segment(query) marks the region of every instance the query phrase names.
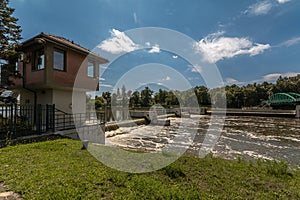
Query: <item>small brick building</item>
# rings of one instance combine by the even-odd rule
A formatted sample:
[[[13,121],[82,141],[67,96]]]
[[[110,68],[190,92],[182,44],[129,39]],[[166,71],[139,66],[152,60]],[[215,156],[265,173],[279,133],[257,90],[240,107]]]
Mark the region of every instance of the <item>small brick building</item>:
[[[67,113],[71,113],[72,109],[72,94],[76,89],[76,101],[83,105],[79,112],[85,113],[86,92],[90,91],[94,91],[99,81],[99,65],[103,64],[109,61],[97,55],[75,43],[62,37],[42,33],[22,43],[20,50],[23,54],[21,60],[18,64],[18,70],[22,76],[22,78],[14,80],[16,89],[20,92],[20,104],[55,104],[56,108]],[[76,87],[73,87],[76,79]]]

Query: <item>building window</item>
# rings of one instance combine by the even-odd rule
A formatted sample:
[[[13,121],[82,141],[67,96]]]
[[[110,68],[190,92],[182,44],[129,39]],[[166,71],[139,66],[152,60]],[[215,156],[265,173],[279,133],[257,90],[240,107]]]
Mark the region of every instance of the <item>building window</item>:
[[[88,77],[95,77],[95,66],[94,62],[90,61],[88,61]]]
[[[54,50],[54,69],[63,71],[67,70],[65,68],[65,52],[61,50]]]
[[[19,61],[17,61],[15,65],[15,72],[18,72],[19,70]]]
[[[34,52],[34,61],[33,70],[41,70],[45,68],[45,60],[44,49],[40,49]]]

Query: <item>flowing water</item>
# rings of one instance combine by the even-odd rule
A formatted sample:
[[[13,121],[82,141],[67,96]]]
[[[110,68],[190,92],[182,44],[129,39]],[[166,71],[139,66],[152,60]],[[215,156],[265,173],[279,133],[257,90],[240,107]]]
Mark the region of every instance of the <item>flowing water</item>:
[[[216,143],[211,151],[214,155],[229,159],[233,159],[238,156],[248,159],[255,159],[259,158],[271,160],[275,159],[288,161],[291,164],[300,164],[300,119],[292,118],[279,118],[227,116],[223,127],[220,131],[220,137],[217,138]],[[171,126],[167,127],[155,126],[141,126],[121,128],[113,132],[106,133],[106,144],[111,145],[115,145],[129,149],[136,149],[148,151],[160,151],[165,145],[172,144],[178,147],[185,147],[189,146],[188,152],[198,155],[200,149],[204,147],[203,141],[207,135],[207,131],[211,122],[210,116],[193,116],[188,120],[190,124],[181,123],[180,118],[170,118],[171,122]],[[222,120],[217,118],[212,122],[221,126]],[[177,135],[182,136],[182,141],[175,139]],[[196,133],[194,138],[191,136],[194,131]]]

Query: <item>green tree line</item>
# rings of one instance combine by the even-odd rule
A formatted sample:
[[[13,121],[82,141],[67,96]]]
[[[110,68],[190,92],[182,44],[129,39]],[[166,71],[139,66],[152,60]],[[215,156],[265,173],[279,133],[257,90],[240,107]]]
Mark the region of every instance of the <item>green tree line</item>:
[[[140,91],[127,91],[124,85],[121,90],[119,88],[116,93],[105,92],[100,96],[96,96],[95,101],[95,108],[98,109],[103,108],[106,104],[108,107],[113,106],[126,106],[132,108],[141,108],[150,107],[155,104],[159,104],[165,107],[175,107],[180,105],[189,106],[199,105],[201,107],[209,107],[213,105],[219,107],[225,106],[224,103],[229,108],[236,108],[260,106],[262,102],[269,99],[272,94],[282,92],[291,92],[300,93],[300,74],[294,77],[279,77],[276,83],[263,82],[259,84],[255,83],[242,86],[233,85],[220,88],[210,89],[204,86],[198,86],[186,91],[169,91],[160,89],[156,92],[147,87]],[[226,95],[226,102],[222,97],[222,95]],[[213,98],[214,102],[211,102]]]

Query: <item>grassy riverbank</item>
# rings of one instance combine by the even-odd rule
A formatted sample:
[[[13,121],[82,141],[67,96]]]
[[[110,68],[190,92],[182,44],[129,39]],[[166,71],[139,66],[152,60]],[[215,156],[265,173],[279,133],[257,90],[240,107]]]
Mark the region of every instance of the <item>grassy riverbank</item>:
[[[265,162],[259,161],[255,163],[241,160],[231,161],[209,156],[203,159],[196,158],[191,156],[185,156],[166,168],[155,172],[143,174],[131,174],[117,171],[109,168],[100,163],[85,150],[81,150],[81,142],[67,139],[58,140],[15,146],[0,149],[0,181],[7,185],[9,189],[19,193],[25,199],[143,199],[235,199],[300,199],[300,172],[288,169],[286,163]]]

